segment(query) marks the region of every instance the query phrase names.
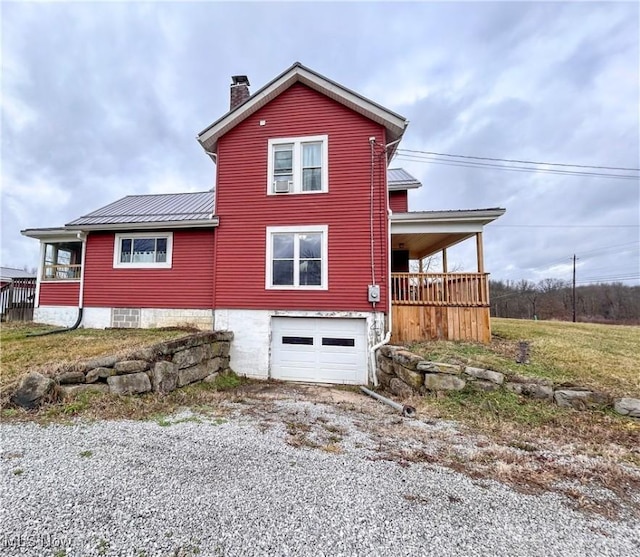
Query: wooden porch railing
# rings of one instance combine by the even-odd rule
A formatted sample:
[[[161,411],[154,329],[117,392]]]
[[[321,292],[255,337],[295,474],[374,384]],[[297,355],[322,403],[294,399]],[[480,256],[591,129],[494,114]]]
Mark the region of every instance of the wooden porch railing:
[[[484,307],[489,305],[488,278],[488,273],[391,273],[392,304],[397,305],[459,306],[466,307]]]
[[[81,264],[67,265],[52,265],[48,264],[44,266],[43,275],[43,280],[47,281],[62,280],[75,280],[80,279],[81,273]]]

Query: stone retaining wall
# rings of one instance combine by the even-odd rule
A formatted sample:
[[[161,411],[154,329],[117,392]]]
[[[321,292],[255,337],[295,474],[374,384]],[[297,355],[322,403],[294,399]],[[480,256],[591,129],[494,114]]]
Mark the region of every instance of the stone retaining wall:
[[[555,386],[550,380],[516,375],[508,375],[487,369],[428,361],[400,346],[385,345],[379,349],[377,359],[377,371],[380,384],[386,389],[401,398],[424,394],[433,391],[461,390],[467,387],[485,391],[504,389],[531,398],[553,402],[561,407],[573,408],[581,410],[613,406],[617,413],[640,419],[640,400],[631,398],[614,399],[605,393],[597,392],[577,386],[559,385]]]
[[[121,355],[106,356],[61,366],[49,377],[35,371],[28,373],[22,380],[18,388],[11,398],[13,403],[26,408],[33,408],[44,402],[66,397],[78,393],[93,391],[123,395],[140,394],[151,391],[165,393],[197,381],[213,381],[220,372],[229,370],[229,349],[234,333],[225,331],[221,332],[204,332],[161,343]]]

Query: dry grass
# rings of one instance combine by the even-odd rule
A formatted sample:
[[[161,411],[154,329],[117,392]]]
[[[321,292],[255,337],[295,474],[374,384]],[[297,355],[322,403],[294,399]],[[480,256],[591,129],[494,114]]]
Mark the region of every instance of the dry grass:
[[[27,337],[28,333],[48,331],[55,328],[31,323],[2,323],[0,330],[0,393],[4,393],[15,385],[21,376],[29,370],[52,368],[61,363],[72,363],[83,359],[130,350],[163,341],[180,337],[193,332],[193,329],[111,329],[107,330],[81,329],[61,334],[37,337]]]
[[[471,448],[447,442],[437,453],[438,462],[479,480],[492,479],[506,483],[521,491],[532,493],[554,491],[565,495],[575,508],[615,518],[623,506],[640,516],[637,494],[640,489],[640,422],[617,415],[610,410],[581,412],[557,407],[549,402],[537,401],[505,391],[480,392],[467,389],[460,392],[427,396],[414,402],[420,415],[438,419],[455,420],[472,439],[477,436]],[[618,395],[638,396],[640,392],[639,375],[634,365],[638,354],[640,328],[545,322],[524,322],[502,319],[493,321],[494,339],[490,346],[461,343],[431,343],[417,347],[424,354],[441,360],[490,368],[507,373],[515,373],[552,379],[556,383],[567,382]],[[516,365],[517,343],[521,340],[531,341],[530,365]],[[433,462],[432,454],[423,459],[419,451],[411,456],[423,462]],[[603,488],[615,494],[616,500],[598,492],[595,488]]]
[[[214,383],[198,383],[181,388],[166,394],[160,394],[151,392],[137,396],[123,396],[93,392],[81,393],[56,404],[44,405],[34,411],[10,407],[2,410],[2,421],[20,422],[27,421],[43,424],[72,421],[78,419],[91,421],[96,420],[144,420],[153,419],[160,422],[163,418],[186,408],[201,415],[220,417],[228,414],[229,410],[225,405],[231,396],[227,391],[232,392],[243,385],[246,381],[232,373],[220,374]]]
[[[587,387],[617,396],[640,397],[640,374],[638,370],[638,359],[640,355],[640,327],[545,321],[531,321],[508,319],[492,319],[493,340],[490,346],[467,343],[441,342],[420,343],[411,348],[430,359],[481,366],[509,374],[514,373],[536,376],[550,379],[555,383],[567,383]],[[530,364],[520,365],[515,362],[519,341],[528,341],[530,345]]]

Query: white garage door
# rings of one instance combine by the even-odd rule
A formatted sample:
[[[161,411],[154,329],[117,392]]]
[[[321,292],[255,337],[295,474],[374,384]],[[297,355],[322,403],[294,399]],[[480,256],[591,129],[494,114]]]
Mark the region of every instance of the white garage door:
[[[310,382],[349,384],[367,384],[367,364],[366,319],[308,318],[272,317],[271,374],[274,379]]]

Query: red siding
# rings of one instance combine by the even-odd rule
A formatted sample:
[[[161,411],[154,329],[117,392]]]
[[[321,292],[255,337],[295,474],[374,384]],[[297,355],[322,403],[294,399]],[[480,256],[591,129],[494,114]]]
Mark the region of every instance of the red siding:
[[[39,300],[39,306],[78,306],[79,302],[79,292],[80,282],[75,282],[53,281],[51,282],[42,282],[40,287]]]
[[[213,229],[209,230],[180,230],[173,233],[172,269],[113,269],[114,233],[92,233],[88,235],[85,268],[84,307],[117,307],[203,309],[212,308],[214,263],[213,254]]]
[[[370,224],[371,153],[369,137],[375,136],[379,144],[385,143],[385,131],[383,127],[301,84],[296,84],[221,138],[218,147],[216,214],[220,216],[220,225],[217,231],[215,308],[329,310],[369,311],[373,308],[367,300],[367,285],[371,283]],[[274,291],[265,289],[266,226],[328,224],[329,232],[329,287],[327,291]],[[319,194],[267,196],[268,138],[329,134],[329,193]],[[387,251],[386,170],[378,148],[374,170],[374,228],[376,281],[381,287],[382,299],[378,309],[386,310],[388,261]],[[260,127],[259,120],[266,120],[266,125]]]
[[[407,190],[403,190],[401,191],[393,191],[389,192],[389,204],[392,211],[396,213],[408,212]]]

